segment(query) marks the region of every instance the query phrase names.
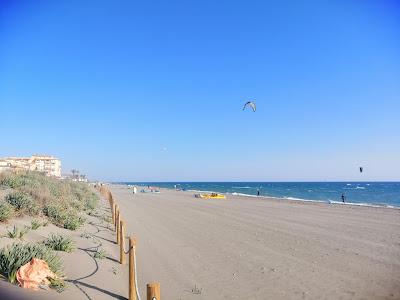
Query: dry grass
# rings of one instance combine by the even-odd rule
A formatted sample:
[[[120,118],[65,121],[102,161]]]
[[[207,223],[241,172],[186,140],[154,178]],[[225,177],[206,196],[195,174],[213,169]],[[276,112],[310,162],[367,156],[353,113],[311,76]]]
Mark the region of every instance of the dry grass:
[[[39,216],[43,214],[55,225],[69,229],[76,230],[86,221],[82,214],[84,212],[89,213],[95,209],[99,200],[97,195],[90,190],[87,184],[52,178],[37,172],[30,172],[26,171],[17,173],[9,172],[0,173],[0,188],[11,188],[15,191],[6,196],[6,201],[13,206],[20,215],[28,214],[32,216]],[[4,219],[7,219],[7,212],[5,207]]]

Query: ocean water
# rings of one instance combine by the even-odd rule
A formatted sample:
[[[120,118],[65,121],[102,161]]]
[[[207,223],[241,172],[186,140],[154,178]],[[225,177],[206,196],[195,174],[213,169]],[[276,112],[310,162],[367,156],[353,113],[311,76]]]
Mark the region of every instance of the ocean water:
[[[234,194],[256,196],[259,189],[261,196],[287,199],[320,201],[327,202],[341,202],[341,196],[343,192],[346,198],[346,203],[351,203],[361,205],[371,205],[400,207],[400,182],[122,182],[126,184],[145,186],[149,185],[164,188],[168,188],[173,189],[175,184],[186,190],[216,192],[230,194]]]

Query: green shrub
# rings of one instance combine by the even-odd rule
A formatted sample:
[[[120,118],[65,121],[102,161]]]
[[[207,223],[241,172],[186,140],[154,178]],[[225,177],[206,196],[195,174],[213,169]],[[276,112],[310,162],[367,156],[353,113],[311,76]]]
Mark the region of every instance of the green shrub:
[[[101,220],[107,223],[112,223],[112,217],[108,215],[104,214],[101,216]]]
[[[19,238],[21,238],[21,239],[29,232],[31,228],[30,227],[25,225],[23,229],[20,230],[20,234]]]
[[[5,198],[7,202],[13,206],[14,206],[15,209],[19,210],[23,209],[29,205],[31,204],[32,200],[27,194],[20,192],[15,192],[8,194]]]
[[[28,262],[33,258],[41,259],[46,261],[52,271],[59,276],[61,276],[62,264],[60,259],[54,251],[42,244],[35,244],[15,243],[0,249],[0,273],[8,279],[11,283],[15,283],[16,279],[16,273],[19,268],[24,265]]]
[[[80,236],[81,238],[85,238],[88,239],[92,238],[92,234],[90,234],[86,232],[82,233]]]
[[[66,209],[60,206],[58,206],[54,204],[51,204],[44,207],[43,212],[49,219],[55,225],[63,227],[64,222],[66,218]]]
[[[11,238],[21,238],[21,239],[29,232],[30,228],[29,226],[24,226],[24,228],[20,229],[20,228],[14,225],[13,230],[7,232],[8,237]]]
[[[73,196],[73,198],[77,200],[77,201],[76,205],[80,207],[81,210],[90,211],[94,210],[97,206],[98,204],[99,198],[96,194],[91,191],[85,183],[77,182],[71,182],[71,188]]]
[[[18,211],[25,212],[31,215],[36,215],[39,213],[39,209],[31,196],[25,193],[18,191],[6,195],[5,200],[10,204]]]
[[[75,248],[75,244],[71,238],[58,234],[51,234],[45,242],[44,242],[46,246],[52,249],[58,251],[71,252],[76,249]]]
[[[12,231],[8,230],[7,235],[10,238],[19,238],[20,234],[20,230],[19,227],[18,227],[14,225],[13,229]]]
[[[64,228],[67,229],[72,230],[76,230],[85,223],[85,219],[83,217],[79,216],[74,213],[69,213],[71,214],[67,214],[67,217],[64,222]]]
[[[16,174],[9,173],[2,176],[0,183],[0,185],[5,187],[16,188],[25,184],[25,178]]]
[[[13,211],[14,213],[13,207],[7,202],[0,202],[0,222],[4,222],[11,218],[13,215]]]
[[[95,193],[91,192],[86,194],[85,208],[90,211],[95,209],[97,207],[99,199],[97,195]]]
[[[45,207],[44,211],[43,211],[45,215],[49,217],[50,221],[56,225],[70,230],[74,230],[78,229],[81,225],[83,225],[85,221],[85,219],[79,216],[77,211],[70,210],[66,210],[66,209],[59,206],[54,205],[50,205]]]
[[[102,259],[106,258],[107,254],[107,252],[106,251],[102,249],[98,249],[95,253],[94,251],[93,257],[98,259]]]
[[[31,221],[31,228],[32,230],[36,230],[41,226],[43,225],[37,220],[35,219]]]
[[[50,282],[50,287],[54,289],[59,293],[63,292],[65,290],[66,286],[66,285],[65,281],[59,278],[48,278]]]

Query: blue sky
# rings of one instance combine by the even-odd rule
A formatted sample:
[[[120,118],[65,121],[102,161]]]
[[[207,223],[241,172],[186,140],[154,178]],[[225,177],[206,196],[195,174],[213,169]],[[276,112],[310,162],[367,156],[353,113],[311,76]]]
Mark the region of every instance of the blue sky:
[[[127,180],[242,181],[400,180],[400,5],[393,1],[316,1],[0,1],[0,156],[48,153],[61,157],[64,173],[75,167],[93,179],[117,181]],[[242,110],[242,104],[249,99],[257,101],[257,113]],[[364,174],[358,172],[358,165],[364,165]]]

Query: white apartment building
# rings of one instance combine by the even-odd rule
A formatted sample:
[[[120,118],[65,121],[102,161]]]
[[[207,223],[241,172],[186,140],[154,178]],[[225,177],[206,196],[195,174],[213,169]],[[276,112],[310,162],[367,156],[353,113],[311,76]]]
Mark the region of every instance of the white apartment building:
[[[61,177],[61,161],[53,156],[45,155],[33,155],[30,157],[8,157],[0,158],[0,172],[6,170],[26,170],[44,172],[47,176]]]

